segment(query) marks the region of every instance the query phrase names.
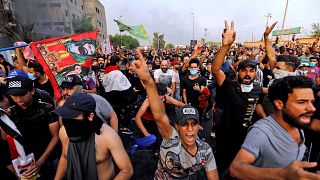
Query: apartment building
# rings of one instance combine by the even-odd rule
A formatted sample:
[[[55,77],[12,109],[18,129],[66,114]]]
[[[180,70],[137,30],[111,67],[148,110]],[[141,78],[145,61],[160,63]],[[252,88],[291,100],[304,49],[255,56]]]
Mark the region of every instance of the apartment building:
[[[100,30],[98,37],[99,42],[106,37],[107,33],[106,29],[107,29],[104,7],[98,0],[30,0],[0,0],[2,6],[11,7],[11,9],[14,21],[18,24],[34,24],[35,40],[43,39],[51,37],[61,36],[63,35],[74,34],[74,30],[72,24],[73,19],[81,18],[84,16],[92,16],[92,24],[95,28]],[[4,7],[0,7],[0,12],[4,12]],[[0,16],[3,16],[9,13],[1,13]],[[5,17],[0,17],[1,20]]]

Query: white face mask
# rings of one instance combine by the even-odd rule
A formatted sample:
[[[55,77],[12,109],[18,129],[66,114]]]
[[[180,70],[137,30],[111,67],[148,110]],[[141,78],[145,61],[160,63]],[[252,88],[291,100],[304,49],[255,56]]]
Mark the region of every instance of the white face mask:
[[[239,85],[241,86],[241,91],[244,92],[250,92],[253,88],[253,83],[252,83],[248,85],[244,84]]]
[[[297,70],[297,74],[299,75],[303,75],[306,76],[308,72],[308,70]]]
[[[277,79],[282,78],[288,76],[294,76],[298,75],[294,72],[290,72],[277,69],[273,69],[273,74],[275,79]]]

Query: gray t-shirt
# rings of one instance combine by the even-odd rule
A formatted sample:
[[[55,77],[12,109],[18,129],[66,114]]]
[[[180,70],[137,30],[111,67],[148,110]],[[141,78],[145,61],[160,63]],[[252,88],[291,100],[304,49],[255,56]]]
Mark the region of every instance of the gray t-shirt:
[[[205,172],[216,169],[216,165],[214,156],[211,147],[205,142],[197,138],[196,140],[197,148],[197,152],[195,156],[193,156],[185,150],[185,149],[182,145],[182,143],[178,133],[172,126],[173,132],[169,139],[163,139],[160,149],[160,156],[157,169],[155,173],[155,179],[193,179],[194,177],[203,179],[202,176],[206,176]]]
[[[249,128],[249,131],[243,144],[241,148],[252,154],[256,159],[252,165],[257,167],[270,168],[278,168],[287,166],[290,163],[295,160],[300,161],[303,159],[306,148],[304,144],[304,135],[302,130],[299,130],[302,138],[302,143],[298,145],[294,140],[283,127],[278,124],[271,116],[269,116],[256,122],[253,126]]]
[[[91,95],[94,99],[96,103],[96,107],[95,111],[98,117],[105,123],[107,123],[109,119],[110,114],[113,110],[113,109],[106,99],[105,99],[99,95],[90,93],[89,95]]]

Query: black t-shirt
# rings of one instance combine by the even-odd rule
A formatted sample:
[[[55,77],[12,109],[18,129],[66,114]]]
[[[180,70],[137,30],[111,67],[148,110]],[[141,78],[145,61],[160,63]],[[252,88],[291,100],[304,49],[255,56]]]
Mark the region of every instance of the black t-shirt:
[[[253,119],[253,115],[255,111],[256,104],[261,102],[260,97],[263,93],[262,88],[258,85],[254,83],[253,89],[247,93],[243,93],[240,86],[237,81],[233,81],[228,79],[225,79],[222,85],[217,87],[217,97],[221,98],[219,102],[223,110],[222,119],[220,123],[216,124],[217,150],[219,157],[226,167],[221,168],[227,168],[230,164],[239,150],[246,136],[249,125],[250,126],[254,123]]]
[[[35,81],[34,82],[34,87],[45,91],[52,97],[54,97],[54,90],[52,85],[50,81],[51,80],[46,80],[48,81],[42,84],[40,84],[37,80]]]
[[[182,88],[180,89],[186,89],[187,102],[190,103],[191,103],[191,105],[197,108],[199,105],[199,97],[201,94],[200,92],[193,89],[193,88],[197,82],[201,88],[201,86],[205,86],[207,85],[206,78],[199,76],[199,77],[193,80],[192,80],[189,78],[184,78],[181,84]]]
[[[34,97],[31,105],[25,109],[23,109],[16,105],[11,109],[11,118],[19,130],[23,138],[24,148],[27,154],[34,153],[35,159],[39,159],[46,149],[51,139],[51,134],[49,129],[49,125],[57,121],[58,117],[51,112],[54,108],[54,106],[48,103],[40,101],[39,102],[37,97]],[[60,147],[58,144],[50,155],[48,161],[56,159],[61,155]]]

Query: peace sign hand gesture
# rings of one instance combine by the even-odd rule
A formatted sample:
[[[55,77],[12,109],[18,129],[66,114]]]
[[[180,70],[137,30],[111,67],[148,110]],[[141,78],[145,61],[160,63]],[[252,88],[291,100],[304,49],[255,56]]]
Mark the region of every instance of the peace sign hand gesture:
[[[231,46],[235,40],[236,34],[235,30],[234,29],[234,21],[231,21],[231,27],[229,30],[229,26],[227,21],[225,19],[225,26],[224,30],[222,34],[222,45],[227,45]]]
[[[270,26],[271,27],[267,26],[265,32],[264,33],[264,37],[267,38],[272,31],[275,26],[277,23],[276,21],[275,23],[274,23]]]

